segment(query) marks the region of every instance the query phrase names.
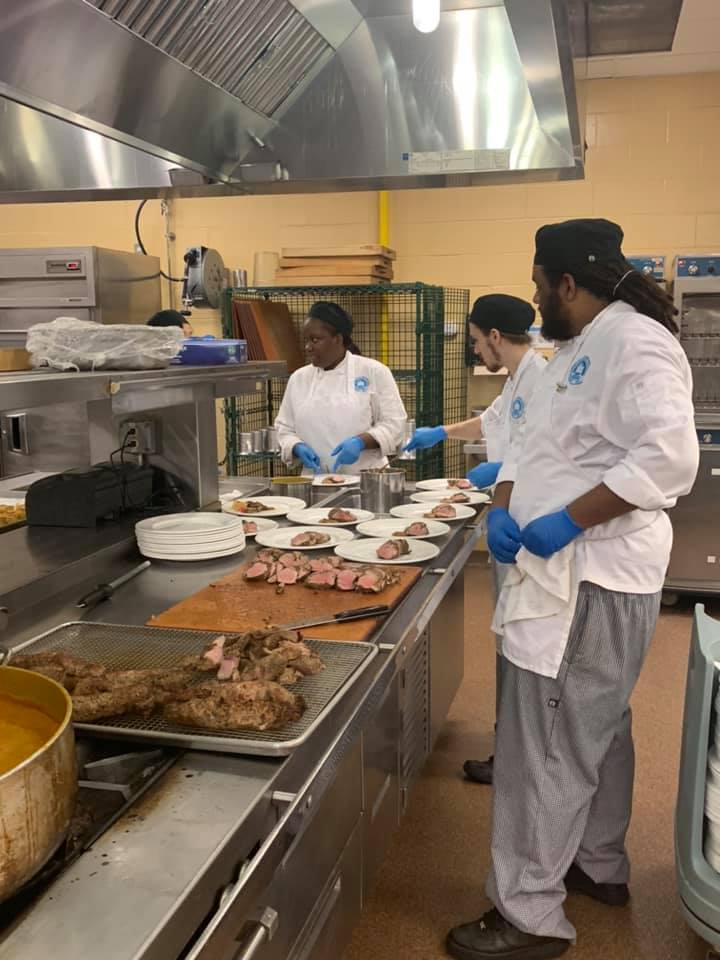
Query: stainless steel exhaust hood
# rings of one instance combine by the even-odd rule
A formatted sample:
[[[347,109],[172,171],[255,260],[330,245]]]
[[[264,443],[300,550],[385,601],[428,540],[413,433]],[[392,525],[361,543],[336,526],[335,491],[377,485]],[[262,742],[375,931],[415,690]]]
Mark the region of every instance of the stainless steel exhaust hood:
[[[237,192],[267,193],[499,183],[528,179],[580,178],[583,168],[568,26],[564,0],[443,0],[440,26],[433,34],[419,34],[413,26],[409,0],[25,0],[0,0],[0,201]]]

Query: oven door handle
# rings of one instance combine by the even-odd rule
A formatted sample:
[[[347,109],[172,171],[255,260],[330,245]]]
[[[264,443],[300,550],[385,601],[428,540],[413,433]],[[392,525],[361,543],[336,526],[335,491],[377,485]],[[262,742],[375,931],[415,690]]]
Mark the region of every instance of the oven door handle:
[[[262,946],[273,939],[279,923],[279,915],[272,907],[265,907],[257,918],[249,924],[241,934],[239,938],[240,947],[231,960],[253,960]]]

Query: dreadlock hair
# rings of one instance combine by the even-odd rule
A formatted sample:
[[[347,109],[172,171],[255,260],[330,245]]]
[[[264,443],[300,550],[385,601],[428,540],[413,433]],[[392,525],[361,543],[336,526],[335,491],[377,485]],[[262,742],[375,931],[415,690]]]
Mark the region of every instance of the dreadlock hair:
[[[657,321],[672,333],[677,335],[679,328],[676,318],[678,311],[670,297],[654,279],[649,278],[635,270],[625,259],[606,263],[588,263],[577,269],[561,270],[543,270],[551,286],[556,287],[565,273],[572,274],[577,285],[600,299],[611,302],[621,300],[631,305],[639,312]]]

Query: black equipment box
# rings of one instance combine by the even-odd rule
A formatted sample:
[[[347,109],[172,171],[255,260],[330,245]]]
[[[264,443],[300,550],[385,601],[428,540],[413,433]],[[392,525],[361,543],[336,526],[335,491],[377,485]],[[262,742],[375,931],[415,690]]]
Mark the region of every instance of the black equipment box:
[[[122,464],[100,463],[87,468],[78,468],[40,479],[30,486],[26,495],[27,525],[34,526],[93,527],[103,518],[115,518],[126,511],[143,508],[152,497],[154,471],[152,467],[126,463]]]

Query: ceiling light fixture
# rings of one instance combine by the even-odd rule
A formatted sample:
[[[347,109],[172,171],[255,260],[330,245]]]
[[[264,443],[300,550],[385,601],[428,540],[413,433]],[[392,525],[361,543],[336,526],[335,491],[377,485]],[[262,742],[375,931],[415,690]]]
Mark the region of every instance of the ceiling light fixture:
[[[438,27],[440,20],[440,0],[412,0],[412,12],[413,24],[418,31],[422,33],[431,33]]]

